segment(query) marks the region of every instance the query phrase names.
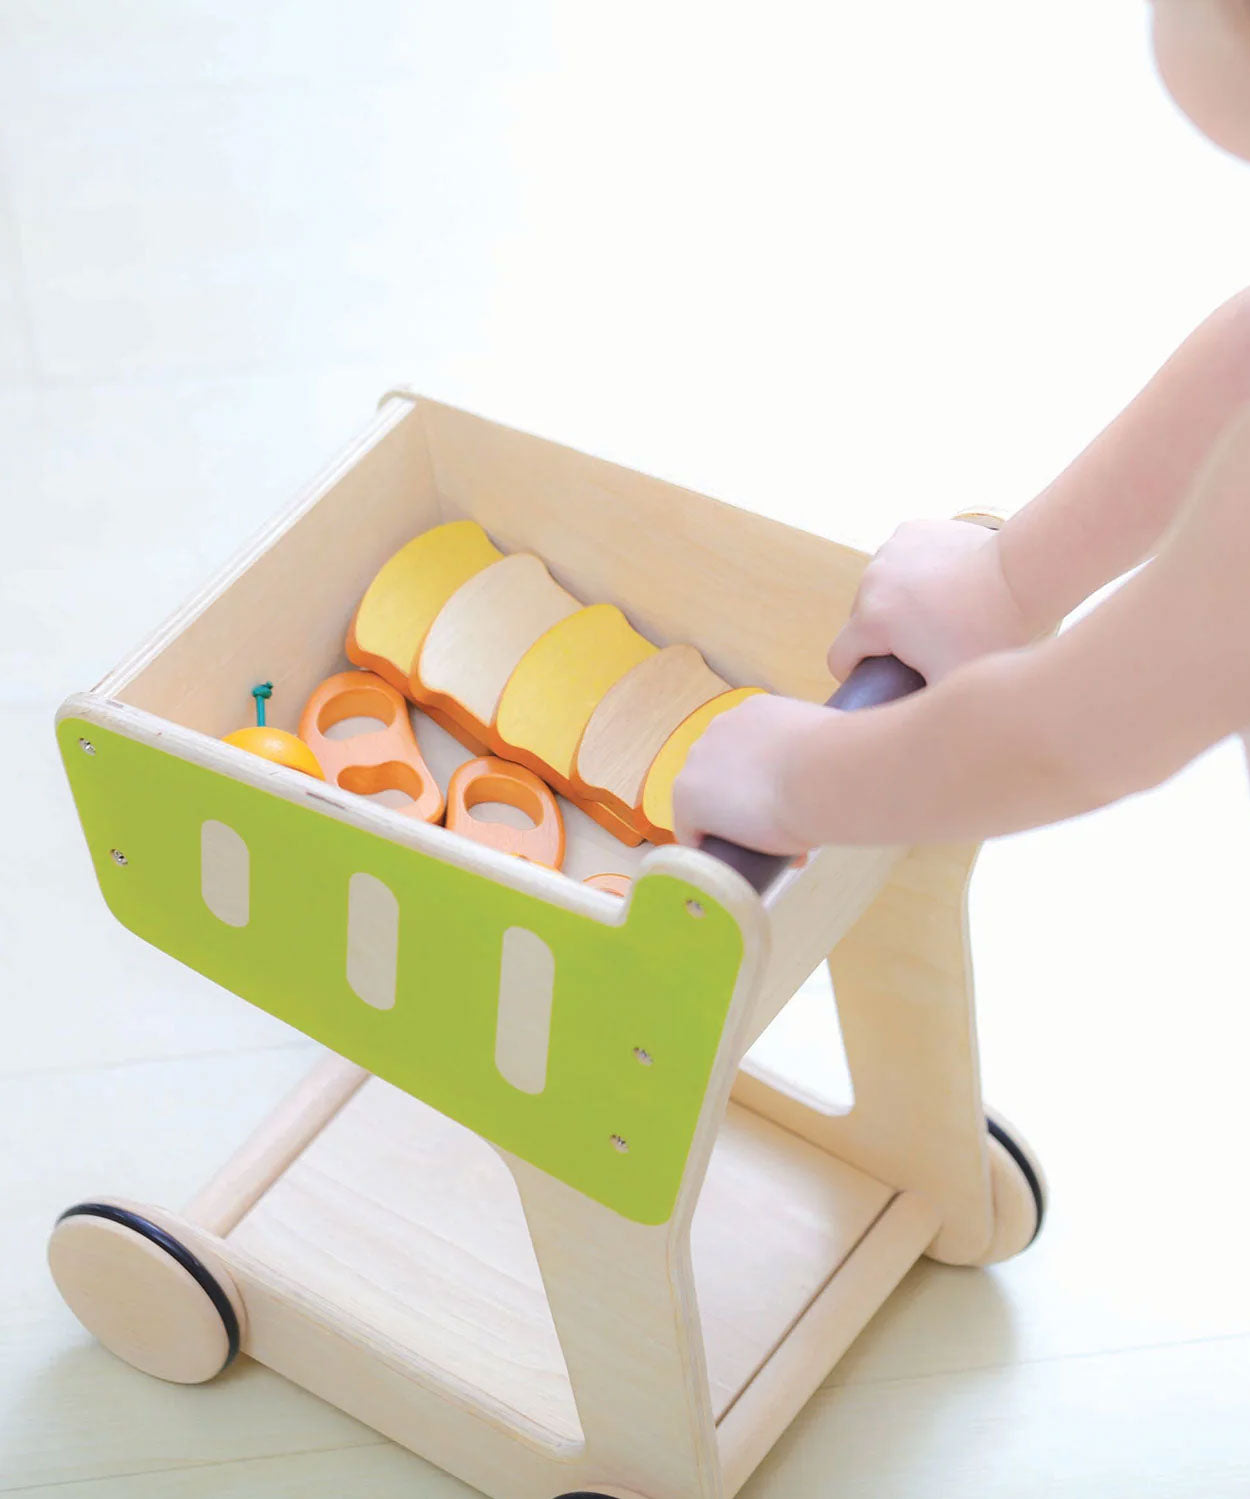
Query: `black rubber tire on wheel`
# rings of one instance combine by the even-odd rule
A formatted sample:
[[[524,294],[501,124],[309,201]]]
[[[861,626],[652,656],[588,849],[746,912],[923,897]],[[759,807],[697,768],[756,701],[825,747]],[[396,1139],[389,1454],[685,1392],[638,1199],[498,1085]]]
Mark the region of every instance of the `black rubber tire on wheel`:
[[[171,1214],[169,1227],[155,1220],[160,1211],[105,1200],[77,1204],[60,1215],[48,1245],[52,1275],[65,1301],[87,1330],[108,1350],[141,1371],[175,1383],[202,1383],[215,1377],[233,1362],[241,1347],[241,1302],[224,1263],[212,1252],[195,1253],[170,1231],[178,1224]]]
[[[1036,1239],[1044,1221],[1047,1203],[1045,1178],[1037,1158],[1019,1132],[996,1114],[987,1116],[992,1191],[994,1200],[995,1228],[990,1244],[976,1263],[983,1265],[1000,1263],[1024,1251]]]

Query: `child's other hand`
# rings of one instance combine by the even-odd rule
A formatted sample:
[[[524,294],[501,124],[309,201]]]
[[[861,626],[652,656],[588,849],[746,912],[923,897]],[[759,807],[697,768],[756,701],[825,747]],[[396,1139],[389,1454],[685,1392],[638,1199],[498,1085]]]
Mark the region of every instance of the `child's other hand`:
[[[784,772],[788,750],[812,723],[827,721],[832,711],[811,703],[760,693],[713,720],[691,750],[673,788],[675,833],[680,842],[696,846],[705,836],[714,835],[765,853],[791,854],[805,851],[811,845],[785,827],[780,819]]]
[[[966,661],[995,651],[1025,646],[1038,632],[1023,618],[1002,570],[997,533],[966,521],[920,520],[903,524],[878,552],[865,570],[849,621],[830,648],[828,660],[831,673],[842,682],[863,658],[893,654],[933,683]]]

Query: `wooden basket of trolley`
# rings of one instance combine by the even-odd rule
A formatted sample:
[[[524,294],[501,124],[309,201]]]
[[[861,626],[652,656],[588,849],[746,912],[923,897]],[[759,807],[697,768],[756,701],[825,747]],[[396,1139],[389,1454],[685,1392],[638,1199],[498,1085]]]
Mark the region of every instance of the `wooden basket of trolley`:
[[[72,1207],[52,1234],[52,1269],[71,1307],[104,1344],[146,1372],[190,1383],[214,1377],[240,1350],[498,1499],[550,1499],[574,1492],[633,1499],[721,1499],[735,1493],[918,1258],[981,1266],[1023,1250],[1040,1226],[1043,1192],[1037,1166],[981,1103],[966,927],[966,893],[975,847],[825,848],[758,891],[709,853],[651,841],[665,832],[636,765],[622,772],[605,729],[602,782],[619,772],[614,799],[595,801],[580,762],[561,765],[567,844],[560,872],[405,815],[332,775],[322,782],[220,742],[240,722],[248,684],[273,680],[272,722],[289,730],[319,682],[350,667],[343,645],[363,595],[414,536],[467,520],[500,556],[540,558],[551,586],[587,606],[611,605],[647,647],[622,647],[619,679],[645,684],[572,711],[561,697],[553,742],[615,725],[625,760],[645,741],[656,764],[702,711],[662,684],[697,655],[712,697],[755,685],[823,701],[830,626],[851,607],[863,554],[431,401],[397,392],[331,471],[127,663],[60,711],[58,736],[101,889],[115,916],[138,935],[331,1049],[181,1214],[109,1196]],[[854,1108],[836,1115],[744,1057],[804,981],[827,960],[854,1087]],[[506,730],[484,719],[500,683],[457,686],[430,651],[420,741],[439,776]],[[468,565],[427,639],[481,636],[483,569]],[[538,606],[518,611],[506,678],[553,624]],[[624,898],[584,882],[609,869],[632,879]]]

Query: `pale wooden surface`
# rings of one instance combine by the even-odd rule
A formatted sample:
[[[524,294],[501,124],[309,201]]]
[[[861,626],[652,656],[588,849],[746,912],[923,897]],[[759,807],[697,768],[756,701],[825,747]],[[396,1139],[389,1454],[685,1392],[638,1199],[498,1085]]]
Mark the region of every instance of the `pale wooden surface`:
[[[229,925],[240,927],[247,924],[250,911],[250,855],[246,845],[236,832],[225,824],[215,820],[207,820],[201,827],[201,893],[205,904],[218,919]]]
[[[864,561],[856,551],[814,535],[791,531],[645,473],[562,450],[500,424],[486,430],[463,412],[428,400],[419,409],[429,440],[434,479],[447,518],[475,518],[505,551],[538,550],[557,581],[586,601],[616,603],[645,637],[658,645],[696,643],[712,668],[732,682],[763,685],[825,702],[834,688],[825,663],[830,620],[848,611]]]
[[[472,1134],[375,1079],[366,1086],[230,1235],[230,1243],[273,1265],[316,1295],[341,1297],[348,1308],[422,1350],[434,1365],[481,1387],[553,1434],[574,1437],[579,1427],[517,1194],[504,1164]],[[713,1153],[708,1185],[693,1222],[695,1277],[707,1343],[715,1414],[720,1417],[771,1350],[778,1333],[797,1318],[890,1198],[884,1188],[736,1107]]]
[[[498,1072],[519,1090],[532,1094],[542,1093],[547,1079],[555,969],[554,955],[547,943],[526,928],[512,927],[504,931],[501,956],[494,1056]]]
[[[831,8],[786,32],[784,57],[761,59],[758,25],[726,9],[713,32],[680,0],[631,35],[593,7],[566,7],[554,57],[496,12],[487,45],[478,10],[380,0],[360,26],[312,6],[280,34],[269,9],[235,1],[193,10],[142,0],[130,6],[5,6],[5,163],[0,188],[0,500],[9,548],[0,567],[0,759],[10,786],[0,887],[0,946],[9,1003],[0,1066],[0,1264],[0,1489],[90,1499],[472,1499],[469,1490],[254,1365],[206,1388],[176,1389],[134,1375],[85,1341],[47,1283],[42,1242],[56,1211],[96,1190],[179,1204],[307,1064],[298,1038],[127,936],[100,906],[48,741],[47,719],[64,691],[100,675],[349,435],[383,387],[399,378],[809,527],[871,546],[907,515],[1035,492],[1211,305],[1243,283],[1250,208],[1242,172],[1192,139],[1158,94],[1138,35],[1146,7],[1059,0],[1031,12],[993,0],[908,8],[907,110],[864,151],[864,122],[882,120],[882,59],[902,60],[897,7]],[[856,1345],[745,1491],[770,1499],[989,1499],[1238,1499],[1250,1486],[1250,1310],[1245,1272],[1244,1060],[1250,1048],[1243,922],[1250,905],[1250,828],[1243,766],[1225,750],[1157,794],[1078,824],[987,850],[974,882],[974,939],[988,1092],[1036,1138],[1056,1190],[1052,1227],[1026,1258],[981,1276],[925,1264]],[[689,193],[691,107],[713,124],[697,141],[708,193]],[[790,222],[787,272],[752,294]],[[503,86],[480,87],[485,51]],[[847,214],[880,232],[848,236]]]

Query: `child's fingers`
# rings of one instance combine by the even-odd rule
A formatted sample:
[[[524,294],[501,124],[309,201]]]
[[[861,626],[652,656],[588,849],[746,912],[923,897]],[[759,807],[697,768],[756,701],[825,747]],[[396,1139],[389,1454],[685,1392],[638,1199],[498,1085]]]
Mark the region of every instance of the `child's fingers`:
[[[674,833],[675,841],[680,845],[690,847],[697,847],[702,840],[702,834],[694,825],[678,813],[674,812]]]
[[[697,809],[699,788],[694,776],[684,769],[673,785],[673,831],[678,844],[696,847],[704,835]]]
[[[880,630],[872,627],[857,617],[853,617],[835,639],[829,649],[827,660],[830,673],[840,682],[844,682],[853,670],[868,656],[890,654],[890,646]]]

